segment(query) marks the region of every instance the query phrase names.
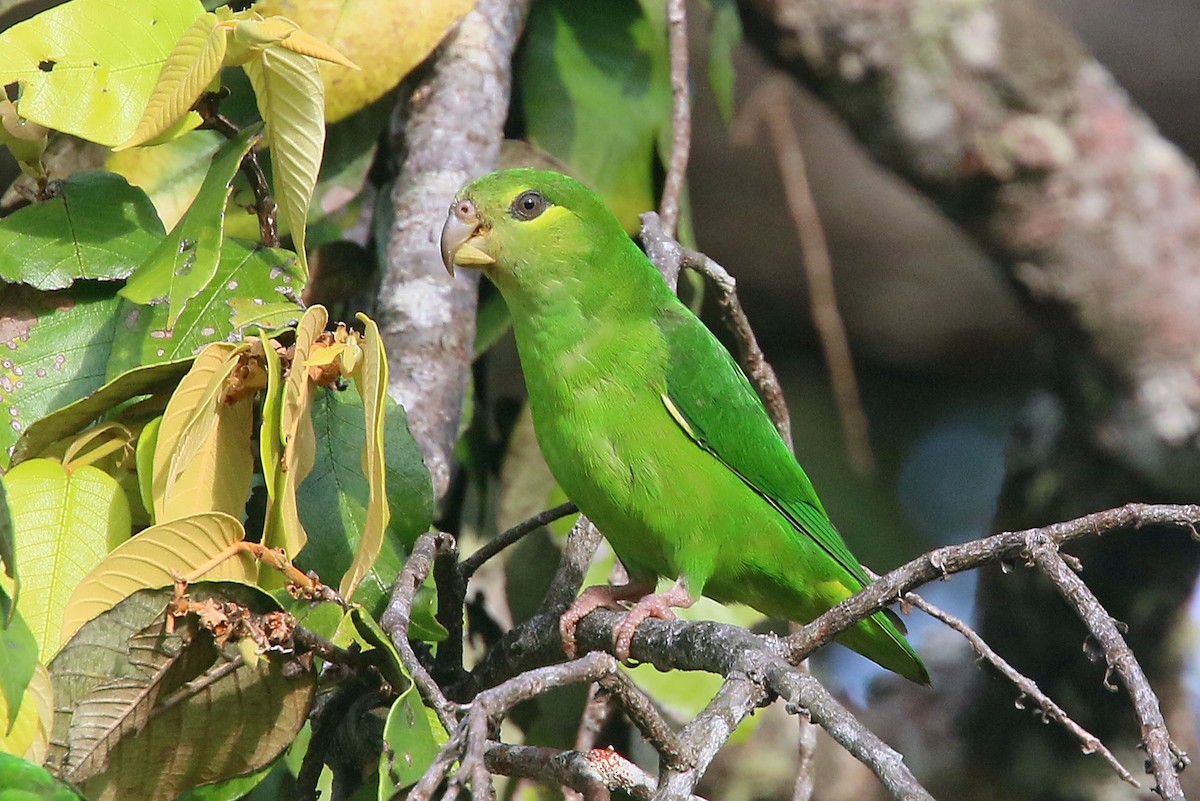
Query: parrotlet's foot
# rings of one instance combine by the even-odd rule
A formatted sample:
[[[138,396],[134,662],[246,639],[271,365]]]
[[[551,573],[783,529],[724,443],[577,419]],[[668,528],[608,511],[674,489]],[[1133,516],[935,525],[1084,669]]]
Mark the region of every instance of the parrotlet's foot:
[[[576,652],[575,631],[579,622],[597,608],[609,608],[619,611],[623,609],[621,602],[641,599],[653,592],[654,586],[652,582],[631,581],[623,585],[598,585],[587,588],[559,618],[560,633],[564,651],[568,657],[575,658]]]
[[[629,662],[629,653],[633,637],[638,626],[646,619],[650,617],[667,620],[677,618],[671,608],[688,608],[695,603],[680,578],[669,590],[659,594],[649,594],[640,599],[615,630],[614,635],[615,652],[618,659],[624,663]]]

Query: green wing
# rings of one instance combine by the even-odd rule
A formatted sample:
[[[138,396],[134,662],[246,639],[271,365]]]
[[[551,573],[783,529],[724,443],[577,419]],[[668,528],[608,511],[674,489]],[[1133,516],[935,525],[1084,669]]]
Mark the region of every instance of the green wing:
[[[798,531],[807,536],[863,586],[870,582],[867,574],[832,525],[807,475],[789,452],[750,383],[722,345],[697,318],[681,306],[670,306],[659,321],[669,347],[665,404],[676,421],[699,446],[717,458],[790,521]]]

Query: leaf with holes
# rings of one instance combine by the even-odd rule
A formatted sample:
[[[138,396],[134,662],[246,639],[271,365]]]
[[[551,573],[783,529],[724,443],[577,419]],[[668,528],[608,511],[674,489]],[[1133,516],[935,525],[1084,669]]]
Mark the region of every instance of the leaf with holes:
[[[38,456],[54,442],[77,433],[114,408],[138,396],[170,393],[190,368],[190,359],[163,364],[131,369],[84,397],[40,419],[25,430],[13,448],[11,464],[15,465],[28,458]]]
[[[6,422],[0,429],[0,467],[6,466],[13,446],[25,428],[43,416],[84,396],[103,385],[105,363],[109,357],[119,303],[111,286],[84,286],[46,294],[24,287],[9,287],[0,294],[0,408]]]
[[[380,758],[378,799],[388,801],[394,797],[396,792],[418,781],[437,755],[446,738],[440,726],[431,725],[430,717],[415,687],[410,687],[393,702],[386,719],[383,737],[383,751]]]
[[[191,615],[176,622],[173,633],[167,631],[164,610],[174,594],[171,589],[139,591],[82,627],[50,665],[57,707],[49,764],[82,789],[92,801],[134,798],[144,801],[169,801],[194,786],[256,771],[277,757],[296,736],[308,713],[316,684],[310,660],[289,654],[265,653],[252,666],[241,658],[238,643],[232,640],[220,647]],[[232,603],[257,615],[281,611],[274,599],[255,588],[233,583],[202,583],[188,587],[190,600]]]
[[[171,231],[133,274],[120,294],[135,303],[144,304],[159,302],[165,297],[169,305],[168,325],[174,325],[188,301],[204,289],[212,280],[217,270],[222,247],[224,219],[232,182],[244,157],[258,140],[259,128],[255,126],[244,129],[217,151],[199,192],[188,210]]]
[[[159,524],[144,530],[109,553],[82,581],[71,595],[63,621],[61,638],[65,642],[84,624],[139,590],[172,586],[177,575],[191,581],[235,581],[252,585],[257,581],[258,567],[256,560],[246,552],[233,552],[233,548],[245,539],[245,532],[239,520],[222,512],[205,512]]]
[[[255,246],[239,240],[227,238],[223,244],[217,269],[211,280],[191,299],[172,325],[168,324],[170,311],[162,305],[148,307],[128,302],[123,307],[113,343],[107,371],[111,375],[143,365],[189,358],[210,342],[230,339],[256,320],[244,321],[237,316],[242,304],[258,311],[277,307],[281,317],[294,323],[303,313],[302,307],[293,298],[303,290],[295,256],[288,251]]]
[[[125,495],[115,480],[95,467],[86,466],[69,473],[60,462],[48,459],[31,459],[13,468],[2,477],[13,514],[17,558],[21,565],[22,592],[17,605],[37,640],[43,660],[50,658],[59,648],[59,636],[68,598],[85,575],[114,547],[130,536],[130,511]]]
[[[50,200],[20,209],[0,221],[0,278],[13,283],[24,283],[43,290],[62,289],[80,279],[115,280],[127,277],[157,246],[166,233],[148,198],[142,190],[131,186],[120,176],[102,171],[83,171],[70,176]]]
[[[136,4],[120,0],[72,0],[19,23],[0,34],[0,85],[17,83],[17,107],[21,116],[45,126],[111,147],[129,138],[153,92],[158,76],[177,40],[204,10],[198,0],[140,0]]]

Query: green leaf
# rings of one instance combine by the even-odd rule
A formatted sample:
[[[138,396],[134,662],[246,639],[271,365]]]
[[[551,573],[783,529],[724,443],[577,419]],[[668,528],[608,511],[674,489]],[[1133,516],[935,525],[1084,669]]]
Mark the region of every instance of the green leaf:
[[[11,581],[13,595],[11,599],[3,583],[0,583],[0,625],[6,623],[13,613],[12,601],[17,595],[18,580],[17,567],[15,559],[15,546],[12,519],[3,482],[0,482],[0,564],[3,568],[4,573]]]
[[[0,789],[0,801],[83,801],[68,786],[59,782],[46,770],[19,757],[0,752]]]
[[[0,85],[17,82],[19,114],[42,125],[111,147],[129,138],[151,96],[160,71],[177,40],[204,9],[197,0],[140,0],[136,4],[118,0],[72,0],[16,25],[0,34]]]
[[[742,28],[736,0],[708,0],[712,8],[712,15],[710,23],[708,65],[708,80],[723,121],[728,125],[732,122],[734,109],[734,91],[735,73],[733,53],[742,40]]]
[[[165,232],[147,196],[120,176],[102,171],[77,172],[63,182],[53,199],[18,210],[0,221],[0,278],[13,283],[23,283],[45,290],[62,289],[81,279],[118,280],[126,277],[157,247]]]
[[[25,428],[41,417],[90,393],[104,384],[104,365],[107,360],[116,325],[116,312],[119,302],[111,287],[90,285],[59,292],[44,293],[22,287],[10,287],[0,295],[0,406],[7,424],[0,426],[0,466],[7,465],[11,449]]]
[[[384,745],[380,759],[378,797],[379,801],[390,801],[398,790],[406,787],[419,780],[439,752],[441,745],[435,735],[425,708],[415,687],[411,687],[396,699],[390,709],[386,720],[383,737]]]
[[[315,465],[296,496],[299,514],[306,530],[311,532],[309,542],[296,559],[298,567],[316,570],[328,584],[337,584],[350,566],[359,548],[366,520],[370,489],[362,464],[365,435],[363,403],[353,391],[320,390],[313,399],[312,418],[317,442]],[[389,594],[391,581],[402,567],[408,548],[419,534],[427,530],[432,520],[433,505],[431,481],[420,451],[407,428],[404,410],[389,398],[384,401],[386,412],[384,427],[384,457],[388,503],[392,513],[376,559],[352,598],[373,613],[379,613]]]
[[[244,129],[217,151],[199,192],[189,209],[168,235],[133,274],[120,294],[133,302],[143,304],[155,302],[165,296],[169,305],[168,325],[174,325],[184,309],[184,305],[210,283],[217,270],[222,245],[226,203],[231,191],[231,185],[243,158],[258,139],[259,127],[253,126]]]
[[[50,665],[57,705],[49,763],[96,801],[119,799],[169,801],[194,786],[257,771],[278,757],[301,729],[311,704],[316,681],[312,666],[288,653],[266,652],[251,665],[243,660],[236,641],[219,646],[191,615],[176,620],[174,633],[167,631],[165,609],[173,597],[173,590],[142,590],[84,626]],[[189,587],[188,597],[194,602],[234,603],[257,615],[281,611],[278,603],[256,588],[230,583],[202,583]]]
[[[12,507],[17,556],[21,563],[22,591],[17,606],[34,634],[44,659],[50,658],[59,648],[61,627],[68,599],[78,584],[108,551],[130,536],[130,510],[125,496],[116,480],[95,467],[85,466],[68,473],[61,463],[48,459],[31,459],[13,468],[2,477]]]
[[[308,56],[271,46],[246,63],[243,68],[251,80],[260,112],[266,125],[266,137],[271,153],[274,196],[282,219],[287,223],[303,273],[307,276],[307,259],[305,251],[305,235],[308,211],[319,171],[325,136],[324,111],[324,88],[317,63]]]
[[[277,760],[266,767],[254,773],[191,789],[178,798],[177,801],[236,801],[245,797],[263,782],[281,763]]]
[[[140,148],[112,153],[105,162],[105,168],[126,178],[131,185],[141,188],[151,200],[165,227],[174,228],[196,197],[211,164],[212,158],[226,140],[220,133],[209,130],[197,130],[188,135],[154,147]]]
[[[15,613],[6,621],[0,619],[0,692],[7,707],[7,716],[3,723],[0,733],[7,733],[12,726],[20,709],[23,697],[38,663],[37,643],[32,632],[19,613]]]
[[[304,309],[294,300],[285,300],[301,292],[302,287],[294,255],[287,251],[254,246],[239,240],[225,239],[214,276],[187,304],[172,325],[167,324],[172,313],[165,305],[143,306],[126,301],[120,316],[122,324],[117,328],[107,369],[109,376],[139,366],[190,358],[209,342],[231,339],[257,320],[236,320],[240,303],[254,310],[277,308],[285,319],[298,320]]]
[[[640,224],[638,214],[656,207],[655,176],[657,139],[669,126],[672,103],[668,48],[661,14],[648,16],[636,0],[614,0],[608,3],[578,2],[574,0],[537,0],[530,11],[517,78],[529,141],[566,163],[575,175],[598,192],[628,231],[636,233]]]
[[[114,408],[137,396],[170,393],[190,368],[190,359],[135,369],[122,374],[86,396],[40,419],[28,427],[14,446],[10,464],[15,465],[29,458],[40,455],[45,449],[55,442],[79,432]]]

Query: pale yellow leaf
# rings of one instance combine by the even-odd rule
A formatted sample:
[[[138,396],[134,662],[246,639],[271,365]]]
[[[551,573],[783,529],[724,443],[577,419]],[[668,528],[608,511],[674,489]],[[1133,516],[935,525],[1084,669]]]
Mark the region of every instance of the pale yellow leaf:
[[[171,586],[176,576],[185,576],[193,580],[216,581],[235,581],[251,584],[257,582],[257,562],[248,554],[243,552],[212,564],[214,558],[246,537],[240,520],[222,512],[204,512],[156,525],[143,531],[114,550],[87,575],[71,595],[63,621],[61,640],[64,644],[84,624],[139,590]],[[212,566],[201,575],[191,575],[199,568],[208,564]]]
[[[223,383],[237,363],[238,354],[249,346],[214,342],[200,353],[168,402],[158,434],[153,461],[153,487],[154,519],[160,524],[203,511],[219,511],[241,516],[248,494],[253,467],[250,443],[252,419],[252,405],[249,399],[232,404],[223,403],[221,396]]]
[[[324,306],[316,305],[307,310],[296,330],[292,368],[284,384],[280,423],[283,445],[282,463],[278,475],[282,486],[278,487],[272,507],[268,512],[263,542],[270,547],[282,547],[290,558],[294,558],[307,543],[307,534],[299,518],[296,499],[297,489],[312,469],[316,458],[316,439],[311,416],[312,393],[315,386],[305,367],[314,341],[325,329],[328,319]]]
[[[295,23],[285,17],[274,16],[263,19],[257,23],[257,34],[277,46],[324,61],[340,65],[355,70],[360,68],[331,46],[304,31]],[[247,25],[255,24],[248,21]]]
[[[361,312],[358,317],[365,327],[362,350],[363,358],[354,380],[363,403],[365,435],[362,457],[363,471],[367,478],[369,487],[368,507],[359,545],[352,563],[343,576],[339,590],[343,598],[350,598],[359,584],[373,566],[381,548],[390,515],[387,499],[384,463],[384,404],[388,383],[388,365],[382,340],[376,323]]]
[[[264,15],[281,15],[293,21],[309,34],[328,44],[349,60],[362,66],[361,72],[326,62],[320,68],[326,91],[325,120],[335,122],[374,102],[394,87],[432,52],[456,22],[475,6],[474,0],[259,0],[254,9]]]
[[[304,243],[308,212],[320,167],[325,138],[324,111],[324,88],[316,62],[307,56],[271,46],[242,66],[252,83],[260,113],[266,125],[266,137],[271,153],[275,201],[283,218],[288,224],[303,273],[307,277],[307,263]]]
[[[120,150],[139,145],[156,138],[185,116],[194,103],[218,75],[226,49],[227,33],[217,28],[218,19],[214,13],[206,13],[197,18],[179,40],[164,64],[153,93],[133,134],[116,149]]]
[[[19,710],[11,728],[6,734],[0,725],[0,753],[17,755],[35,764],[42,764],[46,755],[53,712],[53,692],[49,672],[43,664],[37,664],[30,682],[26,687]],[[7,706],[4,696],[0,693],[0,720],[7,720]]]
[[[16,606],[38,642],[40,657],[48,662],[59,648],[59,635],[68,598],[80,581],[110,550],[129,537],[131,524],[130,510],[124,491],[112,477],[95,467],[87,466],[68,472],[61,463],[51,459],[38,458],[25,461],[8,471],[2,478],[12,517],[17,562],[20,566],[21,591]]]
[[[164,63],[181,35],[204,10],[197,0],[70,0],[0,32],[0,85],[16,84],[17,104],[21,116],[50,128],[109,146],[128,140],[151,96]]]

